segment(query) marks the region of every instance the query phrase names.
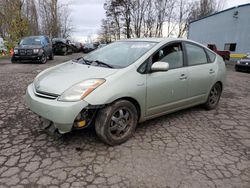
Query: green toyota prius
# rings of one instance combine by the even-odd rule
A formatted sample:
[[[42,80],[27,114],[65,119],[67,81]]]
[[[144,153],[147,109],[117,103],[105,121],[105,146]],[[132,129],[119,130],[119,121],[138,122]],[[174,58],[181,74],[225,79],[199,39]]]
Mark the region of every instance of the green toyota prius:
[[[225,64],[222,58],[209,49],[202,45],[193,41],[180,39],[162,38],[146,38],[142,39],[131,39],[118,41],[96,50],[86,56],[75,59],[50,68],[43,71],[37,75],[33,83],[28,86],[26,94],[26,102],[30,110],[41,116],[41,124],[44,128],[52,130],[61,134],[94,125],[97,135],[106,143],[110,145],[114,145],[123,143],[131,137],[135,131],[136,125],[140,122],[189,107],[202,104],[209,110],[217,107],[224,86],[225,74]]]

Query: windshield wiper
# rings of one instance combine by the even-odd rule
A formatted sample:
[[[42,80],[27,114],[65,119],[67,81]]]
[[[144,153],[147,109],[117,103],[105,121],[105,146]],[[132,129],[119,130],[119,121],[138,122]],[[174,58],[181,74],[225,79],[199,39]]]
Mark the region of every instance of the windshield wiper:
[[[76,62],[80,62],[80,61],[84,63],[85,64],[90,65],[91,63],[91,61],[87,60],[82,57],[80,57],[74,60]]]
[[[84,59],[83,57],[80,57],[72,61],[77,62],[81,62],[85,64],[90,65],[93,63],[97,63],[99,65],[103,65],[110,68],[115,68],[111,65],[98,60],[91,61],[91,60]]]
[[[113,66],[104,62],[98,60],[96,60],[92,62],[95,62],[100,65],[104,65],[110,68],[115,68]]]

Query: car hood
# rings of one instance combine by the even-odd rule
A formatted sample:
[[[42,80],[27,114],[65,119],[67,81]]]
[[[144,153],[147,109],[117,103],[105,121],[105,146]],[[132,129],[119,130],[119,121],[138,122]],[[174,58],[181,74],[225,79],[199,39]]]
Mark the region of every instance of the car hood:
[[[92,66],[76,63],[72,61],[68,61],[70,62],[65,63],[44,71],[36,77],[34,83],[36,90],[41,92],[53,94],[60,95],[67,89],[80,82],[88,79],[97,78],[106,78],[112,74],[113,74],[119,70],[117,69],[113,69],[102,67],[96,66]]]
[[[15,48],[19,49],[31,49],[42,48],[42,45],[20,45]]]
[[[243,63],[247,62],[250,62],[250,59],[248,58],[244,58],[239,61],[241,62],[245,62]]]

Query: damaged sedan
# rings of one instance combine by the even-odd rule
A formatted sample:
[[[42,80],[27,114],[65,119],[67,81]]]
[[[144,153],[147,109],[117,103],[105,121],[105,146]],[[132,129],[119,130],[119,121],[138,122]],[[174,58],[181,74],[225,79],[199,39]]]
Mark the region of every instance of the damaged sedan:
[[[70,40],[69,40],[62,38],[54,38],[52,39],[53,47],[53,51],[55,55],[65,55],[70,54],[76,51],[77,50],[76,47],[71,44]]]
[[[223,89],[225,77],[225,64],[222,58],[206,47],[198,43],[188,40],[164,38],[166,39],[150,38],[148,39],[131,39],[118,41],[96,50],[83,57],[78,58],[50,68],[38,74],[33,83],[28,86],[26,94],[26,102],[30,110],[36,113],[41,117],[44,127],[63,134],[71,131],[85,128],[91,125],[94,126],[97,134],[101,140],[110,145],[120,144],[128,140],[134,133],[138,123],[169,113],[193,106],[202,104],[208,110],[214,109],[218,104]]]

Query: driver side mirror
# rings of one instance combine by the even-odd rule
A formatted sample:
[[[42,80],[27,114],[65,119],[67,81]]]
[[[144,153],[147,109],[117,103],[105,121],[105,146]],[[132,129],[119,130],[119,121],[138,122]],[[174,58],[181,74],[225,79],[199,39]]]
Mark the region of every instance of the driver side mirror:
[[[169,63],[165,62],[161,62],[160,61],[153,63],[151,66],[151,72],[155,72],[168,71],[169,69]]]

